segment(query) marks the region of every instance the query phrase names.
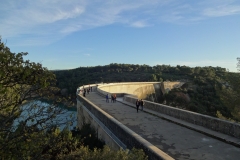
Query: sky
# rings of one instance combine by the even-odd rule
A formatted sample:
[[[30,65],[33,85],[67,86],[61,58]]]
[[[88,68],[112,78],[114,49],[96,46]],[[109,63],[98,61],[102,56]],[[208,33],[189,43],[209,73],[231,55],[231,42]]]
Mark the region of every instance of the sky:
[[[10,48],[12,53],[28,52],[24,59],[39,63],[50,70],[61,69],[70,69],[89,66],[107,65],[111,63],[132,64],[144,64],[152,66],[159,65],[183,65],[192,67],[199,66],[209,66],[226,68],[231,72],[236,72],[237,57],[240,57],[240,0],[130,0],[24,0],[0,0],[0,35],[4,43]]]

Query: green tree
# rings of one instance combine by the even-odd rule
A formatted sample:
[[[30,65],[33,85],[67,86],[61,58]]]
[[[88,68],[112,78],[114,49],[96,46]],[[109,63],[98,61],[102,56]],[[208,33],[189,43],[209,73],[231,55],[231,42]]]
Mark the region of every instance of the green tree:
[[[84,159],[98,159],[102,157],[106,159],[112,159],[113,155],[119,155],[120,159],[132,159],[146,159],[144,152],[140,150],[133,150],[132,152],[122,151],[115,152],[106,147],[104,150],[99,149],[89,150],[88,147],[84,147],[83,142],[78,136],[74,137],[71,132],[66,127],[72,124],[71,114],[67,120],[66,117],[61,118],[60,114],[65,114],[63,109],[57,106],[65,100],[60,95],[58,97],[59,89],[55,87],[56,79],[53,72],[49,71],[40,64],[32,62],[23,58],[28,53],[12,53],[10,50],[0,39],[0,120],[0,155],[1,159],[9,159],[13,160],[26,159],[74,159],[73,155],[77,155]],[[51,104],[43,103],[43,100],[52,100]],[[57,126],[66,126],[62,131]]]
[[[131,151],[129,150],[123,150],[115,151],[111,150],[108,146],[105,146],[103,150],[98,149],[96,148],[92,151],[87,147],[83,147],[83,146],[74,151],[67,155],[59,155],[58,158],[60,160],[66,160],[64,159],[73,160],[80,160],[78,159],[85,160],[104,160],[102,159],[109,160],[146,160],[149,158],[144,154],[143,150],[135,149],[134,147]]]
[[[155,81],[154,82],[158,81],[157,76],[154,74],[152,74],[151,77],[151,81]]]
[[[7,159],[18,159],[18,157],[26,157],[30,155],[30,152],[36,156],[41,155],[40,145],[43,149],[47,144],[43,136],[47,130],[52,130],[53,126],[67,125],[71,122],[67,120],[61,120],[53,122],[56,117],[64,113],[64,110],[55,106],[63,100],[61,97],[57,97],[58,89],[54,87],[56,80],[54,74],[46,69],[41,64],[32,62],[23,58],[28,53],[12,53],[10,50],[0,39],[0,114],[0,153],[1,157],[5,157]],[[51,106],[44,102],[44,106],[41,102],[41,99],[54,100]]]

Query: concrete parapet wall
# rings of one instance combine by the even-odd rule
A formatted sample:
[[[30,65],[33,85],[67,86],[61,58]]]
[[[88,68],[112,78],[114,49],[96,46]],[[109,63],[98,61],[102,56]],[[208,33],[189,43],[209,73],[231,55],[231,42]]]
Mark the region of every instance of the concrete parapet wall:
[[[93,127],[97,133],[97,137],[102,140],[111,148],[117,150],[121,149],[119,148],[126,149],[126,145],[125,145],[119,141],[119,139],[100,121],[78,100],[77,101],[77,112],[78,112],[77,116],[78,118],[77,127],[81,129],[84,124],[91,124],[91,127]]]
[[[140,99],[148,99],[153,101],[157,101],[157,96],[155,95],[160,93],[158,92],[161,91],[161,83],[159,82],[130,82],[128,83],[113,83],[102,85],[98,87],[97,91],[102,94],[105,95],[108,93],[113,94],[117,94],[117,96],[120,94],[128,94],[133,95]]]
[[[123,93],[109,92],[105,91],[98,88],[96,90],[98,94],[99,94],[104,97],[107,95],[105,94],[110,94],[108,95],[112,94],[116,94],[117,97],[124,97],[122,96],[127,95],[127,93]]]
[[[240,138],[240,124],[224,120],[201,114],[185,110],[176,108],[161,104],[148,101],[145,101],[144,109],[145,108],[150,109],[157,112],[171,116],[197,125],[202,126],[215,131],[222,133],[238,138]],[[124,97],[124,101],[125,101],[135,104],[136,100],[134,97],[125,95]]]
[[[77,97],[78,103],[78,115],[82,113],[79,112],[83,112],[80,106],[83,106],[89,111],[105,126],[122,142],[127,146],[127,148],[131,149],[134,147],[143,149],[146,154],[148,155],[149,159],[154,160],[172,160],[173,158],[168,155],[150,143],[134,132],[118,121],[113,117],[108,114],[82,96],[78,95]],[[81,119],[81,116],[77,118]],[[91,122],[91,118],[87,118],[90,120]],[[80,123],[81,125],[81,122],[77,122]]]
[[[121,93],[133,95],[137,97],[139,99],[144,99],[155,102],[159,102],[159,100],[162,96],[164,94],[171,90],[171,89],[181,87],[185,82],[140,82],[130,82],[126,83],[113,83],[105,84],[98,86],[97,90],[99,93],[106,94],[108,93],[113,94],[123,94]]]

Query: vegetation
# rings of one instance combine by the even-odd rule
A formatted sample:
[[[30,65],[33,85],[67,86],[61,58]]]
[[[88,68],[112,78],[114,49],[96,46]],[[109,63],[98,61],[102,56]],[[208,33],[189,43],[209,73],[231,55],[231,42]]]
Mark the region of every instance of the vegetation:
[[[69,159],[70,160],[92,160],[132,160],[147,160],[147,158],[143,151],[138,149],[133,148],[131,151],[131,152],[128,150],[121,150],[117,151],[111,150],[108,146],[104,146],[103,150],[95,149],[92,151],[88,151],[90,150],[86,147],[80,147],[77,151],[73,152],[68,155],[59,156],[58,159],[63,160]]]
[[[82,67],[71,70],[63,71],[49,71],[40,64],[22,59],[28,53],[12,53],[10,50],[0,39],[0,142],[0,155],[1,159],[100,159],[147,159],[143,151],[138,149],[114,151],[110,149],[97,139],[94,131],[87,125],[80,130],[68,131],[68,126],[72,124],[72,119],[70,114],[68,119],[62,118],[56,120],[61,114],[65,114],[64,110],[60,107],[58,107],[60,103],[68,101],[61,95],[74,96],[78,86],[94,83],[105,82],[158,81],[175,81],[179,80],[187,82],[180,88],[174,89],[166,94],[161,98],[161,103],[165,103],[177,107],[217,117],[240,121],[240,74],[227,72],[226,69],[219,67],[198,67],[192,68],[185,66],[178,66],[174,67],[167,65],[158,65],[153,67],[146,65],[116,64],[111,64],[106,66],[86,67]],[[41,103],[43,99],[47,102],[50,101],[53,103]],[[60,130],[58,126],[65,126],[65,129]],[[66,92],[61,92],[64,88]]]
[[[67,129],[69,125],[72,125],[72,119],[70,114],[68,118],[61,118],[61,114],[65,114],[65,110],[58,106],[62,103],[67,101],[61,96],[59,89],[55,86],[56,78],[54,74],[46,69],[41,64],[22,59],[28,53],[12,53],[10,49],[0,40],[0,121],[0,159],[6,160],[33,159],[104,159],[145,159],[147,158],[142,150],[133,149],[132,151],[115,151],[111,150],[107,147],[103,147],[104,144],[96,138],[96,135],[92,129],[87,125],[81,130],[75,130],[71,132]],[[42,103],[43,98],[46,102],[51,101],[51,103]],[[62,131],[59,126],[66,126]]]
[[[240,74],[228,72],[225,68],[217,67],[196,67],[192,68],[187,66],[181,66],[177,65],[176,67],[168,65],[158,65],[154,66],[126,64],[118,64],[115,63],[104,66],[86,67],[80,67],[75,69],[62,71],[53,71],[57,78],[57,85],[59,88],[68,90],[68,95],[75,96],[76,88],[82,85],[104,82],[104,83],[117,82],[133,82],[156,81],[160,82],[167,81],[182,81],[186,83],[180,88],[172,90],[159,99],[161,99],[160,103],[165,103],[172,106],[220,118],[238,121],[240,121],[240,97],[239,99],[240,91],[239,87],[240,81]]]

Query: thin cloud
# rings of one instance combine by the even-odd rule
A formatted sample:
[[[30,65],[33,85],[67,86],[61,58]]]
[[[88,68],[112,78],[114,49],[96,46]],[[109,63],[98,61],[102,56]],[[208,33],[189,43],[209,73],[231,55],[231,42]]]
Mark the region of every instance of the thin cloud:
[[[144,21],[140,21],[142,20],[134,22],[130,25],[133,27],[140,28],[142,28],[150,26],[149,24]]]
[[[46,29],[48,25],[52,25],[56,26],[57,22],[75,18],[80,15],[84,12],[84,6],[80,6],[80,4],[76,3],[75,4],[77,5],[71,5],[63,3],[57,2],[55,4],[52,2],[47,3],[43,1],[28,1],[24,7],[20,4],[16,2],[13,6],[12,4],[12,9],[8,11],[3,12],[1,23],[0,32],[1,30],[8,36],[13,36],[17,33],[24,34],[28,34],[30,33],[37,34],[39,30],[43,29],[42,28]],[[49,30],[45,30],[45,32],[49,32]],[[58,30],[59,27],[54,28]]]
[[[140,28],[159,25],[161,23],[190,24],[193,22],[200,22],[206,19],[222,16],[240,14],[240,3],[236,0],[231,0],[227,1],[223,0],[204,0],[200,2],[192,1],[162,0],[147,0],[129,1],[125,0],[119,1],[105,1],[94,0],[90,1],[84,0],[77,0],[65,1],[59,0],[49,1],[45,0],[41,1],[25,0],[25,2],[21,3],[17,0],[12,0],[10,1],[5,1],[0,7],[0,30],[1,36],[5,39],[12,37],[16,38],[24,36],[24,40],[19,38],[15,45],[46,45],[59,40],[68,35],[78,31],[109,25],[117,23],[133,27]]]
[[[229,1],[221,0],[204,0],[200,2],[195,2],[189,3],[191,2],[185,2],[181,3],[176,1],[174,3],[173,2],[171,7],[169,7],[167,11],[163,11],[160,15],[160,20],[167,22],[178,24],[190,24],[194,22],[200,22],[207,19],[216,17],[227,16],[235,15],[240,14],[240,8],[239,1],[235,0],[227,0]]]
[[[85,55],[84,53],[84,56],[88,56],[88,57],[92,55],[86,53]]]
[[[65,28],[64,28],[59,32],[66,34],[74,32],[82,29],[82,26],[79,24],[72,24],[74,25],[70,25]]]
[[[11,6],[7,11],[5,7],[0,7],[0,10],[2,14],[0,21],[1,25],[0,27],[0,31],[2,31],[4,37],[15,37],[19,35],[27,34],[32,37],[39,37],[38,34],[62,34],[58,37],[63,37],[74,32],[87,29],[108,25],[115,23],[123,23],[136,27],[145,27],[149,23],[145,22],[139,21],[138,13],[145,10],[145,8],[150,8],[156,4],[160,6],[166,4],[166,0],[159,1],[152,1],[140,0],[136,3],[137,2],[121,1],[91,1],[91,2],[84,0],[63,1],[59,0],[51,1],[34,1],[26,0],[23,7],[23,3],[18,3],[18,1],[6,1],[5,6]],[[46,43],[51,43],[51,41]]]
[[[203,15],[211,17],[216,17],[227,16],[231,15],[240,14],[240,5],[235,5],[237,6],[231,5],[222,5],[224,6],[219,6],[212,8],[208,8],[203,11]]]

